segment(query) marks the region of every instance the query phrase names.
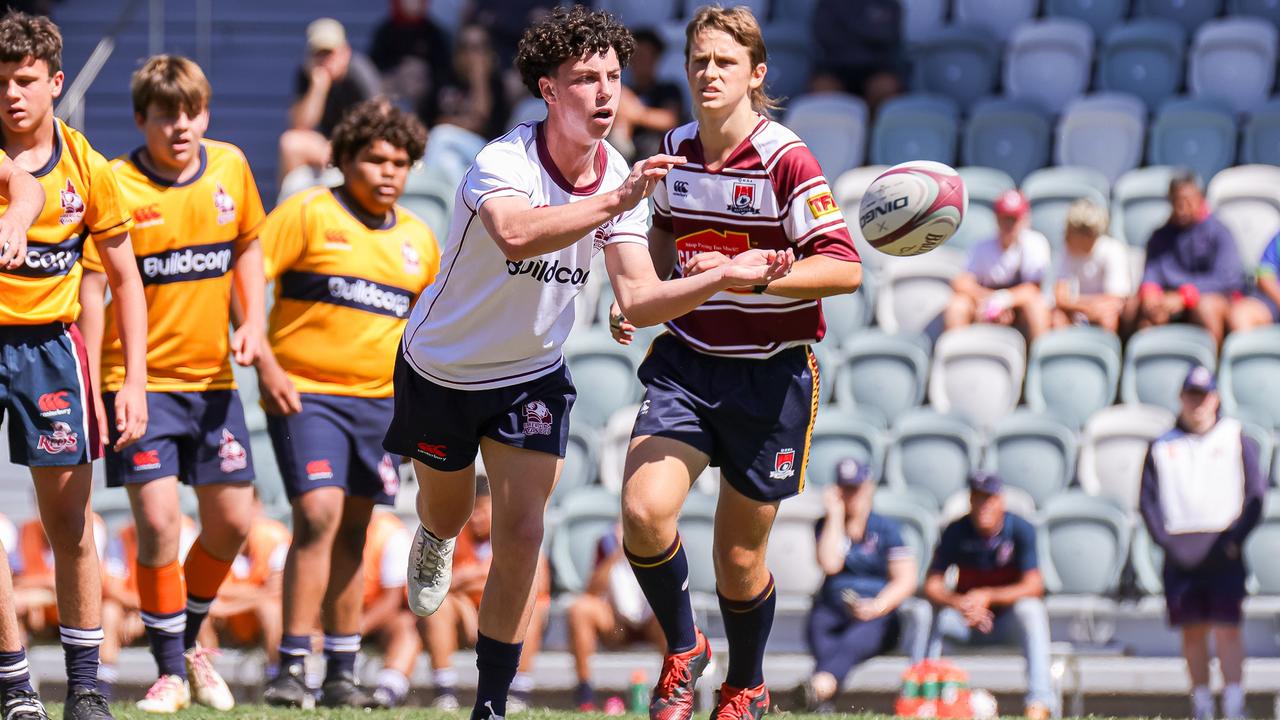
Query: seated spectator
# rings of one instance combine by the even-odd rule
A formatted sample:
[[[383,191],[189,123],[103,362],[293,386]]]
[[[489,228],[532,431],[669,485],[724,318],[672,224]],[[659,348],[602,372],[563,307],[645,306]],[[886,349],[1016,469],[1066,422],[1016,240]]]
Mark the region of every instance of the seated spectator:
[[[1260,519],[1267,482],[1259,461],[1259,446],[1243,432],[1239,421],[1221,417],[1215,379],[1207,368],[1195,365],[1186,376],[1180,395],[1180,411],[1176,427],[1151,443],[1143,467],[1139,508],[1153,541],[1164,550],[1163,580],[1169,624],[1181,630],[1183,652],[1192,685],[1192,718],[1245,718],[1245,695],[1241,685],[1244,648],[1240,631],[1248,571],[1243,556],[1244,543]],[[1209,635],[1212,635],[1224,681],[1222,714],[1216,714],[1210,685]]]
[[[507,129],[507,121],[510,111],[501,71],[487,31],[484,27],[476,24],[469,24],[459,29],[451,64],[425,96],[419,110],[420,117],[429,128],[439,124],[450,124],[477,134],[487,141],[503,134]]]
[[[660,60],[665,51],[665,44],[657,33],[648,29],[641,29],[633,33],[635,49],[627,69],[627,79],[623,86],[617,115],[608,140],[627,158],[644,158],[660,153],[662,140],[666,132],[677,126],[681,121],[683,101],[682,91],[676,84],[658,79],[657,73]]]
[[[1259,262],[1256,274],[1256,284],[1252,292],[1233,304],[1229,317],[1229,328],[1233,332],[1280,322],[1280,234],[1277,234],[1266,247]]]
[[[1072,325],[1096,325],[1117,334],[1124,305],[1131,292],[1130,261],[1126,244],[1105,234],[1109,220],[1107,210],[1086,199],[1081,199],[1070,205],[1066,218],[1065,253],[1057,269],[1054,292],[1056,305],[1053,316],[1053,327],[1064,327]]]
[[[924,595],[936,608],[933,631],[929,642],[929,658],[940,658],[944,640],[962,644],[1021,644],[1027,665],[1026,717],[1041,720],[1051,717],[1055,700],[1050,677],[1050,634],[1047,610],[1043,601],[1044,587],[1038,564],[1035,529],[1027,520],[1005,510],[1001,478],[991,473],[979,471],[969,477],[971,508],[969,514],[951,523],[942,533],[925,581]],[[955,589],[949,588],[944,575],[954,566],[958,573]]]
[[[618,649],[637,642],[646,642],[663,652],[666,647],[665,637],[623,554],[620,523],[600,538],[597,544],[594,568],[583,593],[574,599],[567,612],[568,634],[578,680],[574,693],[574,702],[580,712],[595,712],[597,707],[591,682],[590,662],[600,642],[610,649]],[[606,703],[606,714],[620,714],[621,708],[615,708]]]
[[[1244,289],[1243,270],[1235,241],[1229,229],[1210,212],[1195,174],[1189,171],[1179,171],[1170,182],[1169,195],[1172,211],[1167,223],[1153,232],[1147,246],[1146,262],[1136,305],[1136,325],[1139,329],[1176,322],[1189,322],[1205,327],[1220,347],[1224,335],[1232,298]]]
[[[364,591],[361,636],[367,640],[373,640],[383,653],[383,668],[379,671],[373,696],[379,707],[388,708],[400,706],[408,695],[412,673],[422,642],[417,631],[416,620],[407,603],[407,569],[412,539],[403,522],[392,512],[376,508],[369,521],[363,557]]]
[[[953,280],[954,295],[944,311],[945,329],[952,329],[969,325],[976,321],[1016,326],[1031,343],[1049,328],[1050,312],[1040,287],[1050,262],[1050,246],[1044,235],[1030,228],[1030,205],[1018,190],[1009,190],[999,196],[994,205],[998,226],[996,235],[978,243],[970,249],[966,269]]]
[[[808,645],[815,659],[815,669],[806,687],[807,703],[810,712],[829,713],[834,711],[834,700],[849,673],[863,662],[896,647],[905,630],[913,630],[917,636],[928,634],[928,620],[916,627],[903,629],[897,610],[916,592],[918,567],[914,552],[903,540],[898,522],[872,512],[876,484],[867,465],[848,457],[836,466],[836,486],[827,488],[823,495],[827,514],[817,522],[817,562],[826,577],[814,600],[807,624]],[[913,663],[923,659],[924,643],[917,641],[909,648]]]
[[[448,34],[434,22],[429,13],[430,0],[391,0],[390,14],[374,31],[370,51],[370,59],[382,76],[384,93],[405,111],[415,109],[429,91],[449,72],[451,62]]]
[[[435,709],[456,710],[459,706],[457,691],[458,674],[452,667],[452,656],[461,646],[474,647],[477,638],[479,605],[488,576],[492,555],[490,540],[492,523],[492,499],[487,476],[477,473],[475,502],[471,517],[456,539],[450,588],[440,608],[421,622],[420,629],[423,633],[431,663],[436,697],[433,702]],[[507,706],[508,713],[526,710],[534,688],[531,671],[538,652],[550,602],[549,568],[544,557],[540,560],[536,581],[537,595],[520,659],[518,671],[512,683]]]
[[[296,96],[289,110],[289,128],[280,138],[280,178],[284,177],[299,166],[309,166],[318,174],[328,162],[330,153],[328,137],[349,108],[380,94],[381,82],[376,69],[368,58],[354,52],[348,43],[344,27],[337,21],[330,18],[320,18],[310,24],[306,32],[308,55],[304,65],[298,69],[296,80]]]
[[[852,3],[845,0],[818,0],[813,10],[811,31],[814,45],[814,67],[809,88],[812,92],[842,91],[863,97],[872,115],[883,102],[902,92],[905,66],[902,37],[903,11],[899,0],[862,0]]]

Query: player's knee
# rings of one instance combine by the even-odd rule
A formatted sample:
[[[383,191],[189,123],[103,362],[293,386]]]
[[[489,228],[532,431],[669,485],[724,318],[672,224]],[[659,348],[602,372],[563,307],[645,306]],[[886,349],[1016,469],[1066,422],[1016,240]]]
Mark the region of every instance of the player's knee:
[[[723,581],[729,582],[733,579],[750,575],[756,570],[764,566],[764,548],[750,548],[740,545],[716,546],[713,555],[718,584]]]
[[[507,546],[510,552],[524,560],[537,557],[545,532],[544,520],[540,511],[525,514],[507,526],[500,529],[495,527],[494,540],[497,545],[499,532],[503,536],[501,544]],[[494,555],[495,565],[498,558],[497,552]]]
[[[93,538],[83,511],[75,508],[61,508],[51,513],[42,513],[41,518],[52,550],[56,556],[78,555],[89,551],[93,543]]]
[[[294,507],[294,543],[304,546],[319,543],[332,543],[337,533],[341,520],[341,503],[324,502],[319,498],[313,498],[308,495],[303,496]]]
[[[642,498],[624,497],[621,516],[624,534],[628,547],[634,551],[640,551],[639,545],[648,546],[671,534],[670,532],[675,526],[678,513],[674,514],[659,506]],[[665,545],[653,550],[660,551]]]

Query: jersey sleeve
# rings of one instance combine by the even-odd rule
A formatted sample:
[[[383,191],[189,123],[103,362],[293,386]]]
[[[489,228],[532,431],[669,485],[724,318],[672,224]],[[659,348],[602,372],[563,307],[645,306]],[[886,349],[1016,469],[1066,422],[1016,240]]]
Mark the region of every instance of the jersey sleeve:
[[[265,212],[261,197],[249,164],[246,157],[240,156],[239,161],[242,177],[241,210],[238,220],[238,233],[235,243],[237,251],[241,251],[251,241],[257,238],[260,229],[265,218]]]
[[[388,536],[380,559],[379,570],[379,584],[382,589],[403,587],[407,585],[407,568],[412,541],[407,530],[401,529]]]
[[[306,243],[306,202],[285,203],[268,215],[260,226],[259,238],[263,251],[265,277],[269,282],[275,279],[294,264],[303,254]]]
[[[641,202],[636,207],[621,214],[606,228],[605,245],[627,242],[647,245],[650,213],[649,206],[647,202]]]
[[[834,197],[817,161],[807,147],[797,144],[779,159],[773,171],[782,223],[787,236],[796,245],[799,256],[825,255],[843,261],[860,262],[860,256],[853,244],[844,216]]]
[[[904,541],[899,524],[895,521],[890,520],[885,523],[884,536],[884,543],[888,561],[914,558],[915,554],[914,549]]]
[[[477,213],[483,203],[491,199],[501,197],[518,197],[531,198],[533,183],[531,176],[531,169],[528,158],[513,145],[500,143],[487,145],[478,155],[463,180],[462,199],[470,210]]]
[[[954,550],[957,544],[959,527],[957,523],[966,521],[962,519],[948,526],[941,535],[938,543],[934,550],[929,569],[929,573],[944,573],[953,565],[957,564],[957,559]]]
[[[107,160],[99,152],[89,149],[87,159],[90,175],[89,180],[90,186],[86,193],[84,217],[85,226],[91,239],[96,242],[107,240],[130,230],[133,224],[132,208],[127,207],[121,190]]]

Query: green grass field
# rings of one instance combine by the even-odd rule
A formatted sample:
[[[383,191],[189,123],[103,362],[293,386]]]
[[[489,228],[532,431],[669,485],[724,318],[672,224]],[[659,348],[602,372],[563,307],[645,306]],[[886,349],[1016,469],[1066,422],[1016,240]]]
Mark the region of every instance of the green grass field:
[[[464,720],[468,716],[464,711],[449,712],[413,707],[375,711],[319,709],[307,711],[278,709],[262,705],[239,706],[229,714],[194,706],[173,716],[174,720],[308,720],[312,718],[323,718],[327,720]],[[531,710],[515,716],[522,720],[601,720],[605,719],[640,720],[641,715],[611,716],[552,710]],[[154,720],[157,716],[137,711],[130,702],[112,704],[112,711],[117,720]],[[779,713],[795,720],[831,720],[836,717],[864,720],[893,720],[890,716],[849,714],[840,716]],[[57,720],[62,716],[62,705],[50,703],[47,707],[50,717]]]

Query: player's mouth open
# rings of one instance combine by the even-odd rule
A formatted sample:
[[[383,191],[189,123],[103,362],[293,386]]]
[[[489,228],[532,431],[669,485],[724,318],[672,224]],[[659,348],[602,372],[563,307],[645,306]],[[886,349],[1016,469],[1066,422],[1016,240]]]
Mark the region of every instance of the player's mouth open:
[[[610,119],[613,114],[611,110],[606,109],[602,109],[593,114],[593,119]]]

